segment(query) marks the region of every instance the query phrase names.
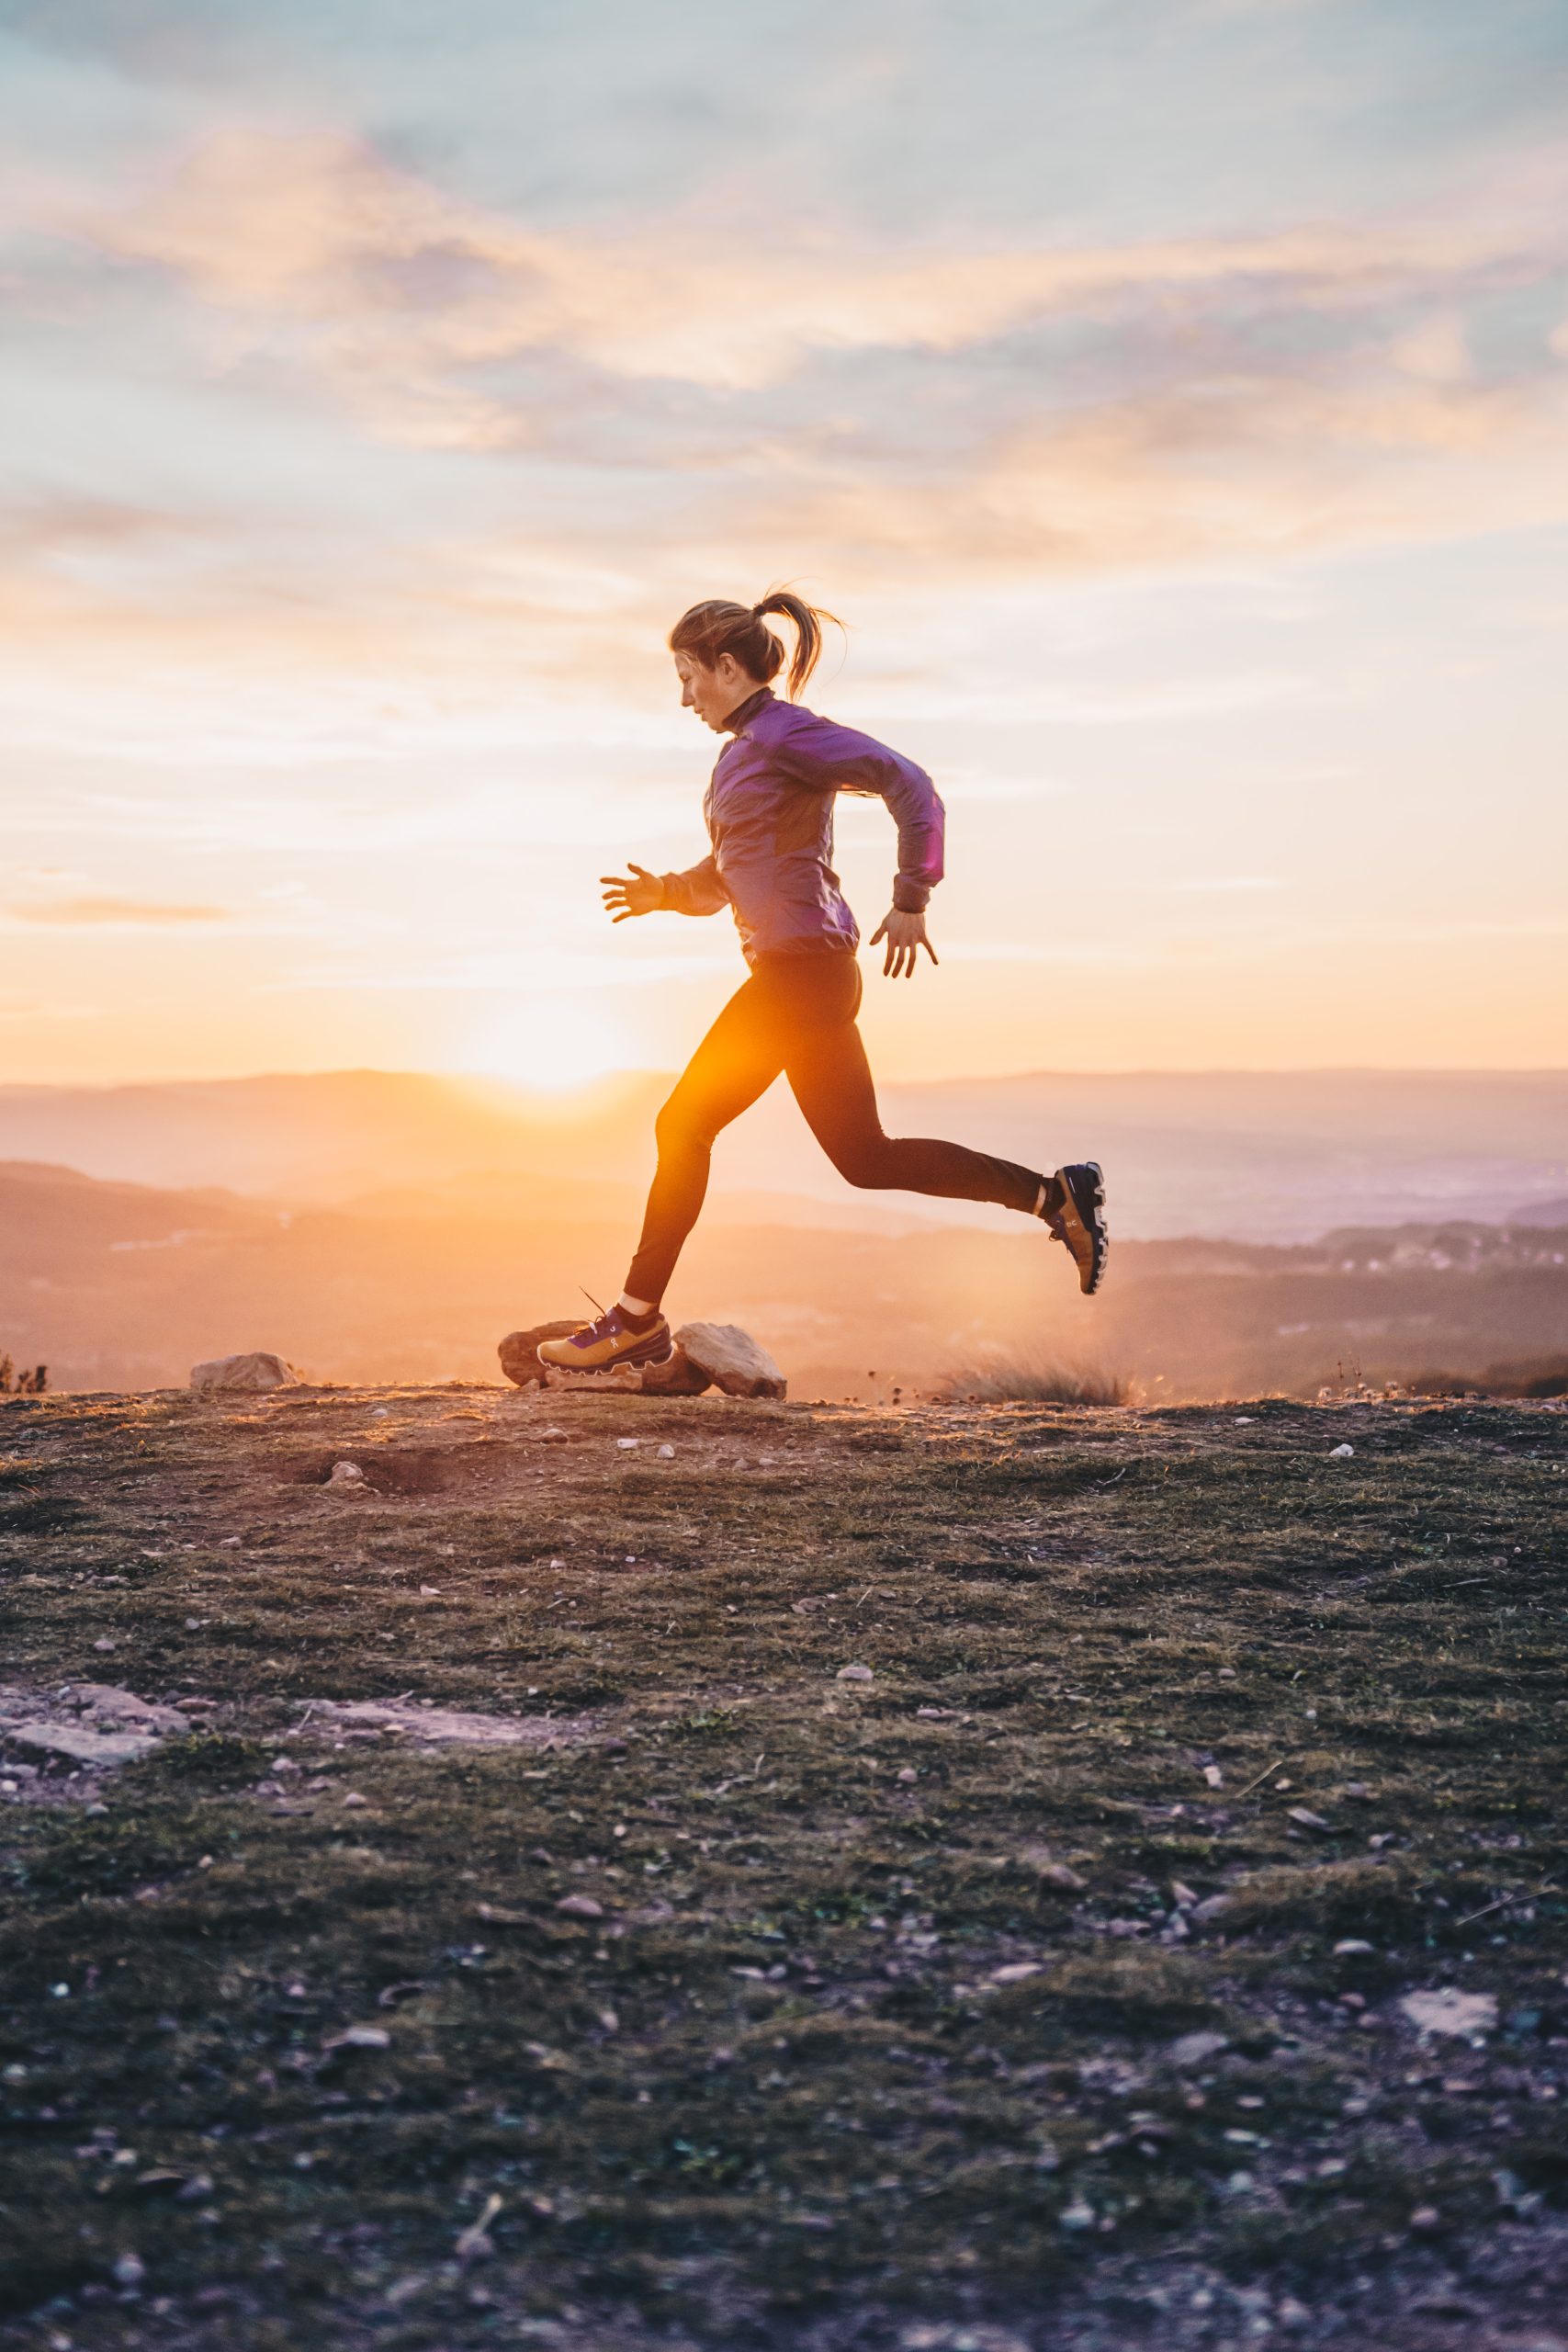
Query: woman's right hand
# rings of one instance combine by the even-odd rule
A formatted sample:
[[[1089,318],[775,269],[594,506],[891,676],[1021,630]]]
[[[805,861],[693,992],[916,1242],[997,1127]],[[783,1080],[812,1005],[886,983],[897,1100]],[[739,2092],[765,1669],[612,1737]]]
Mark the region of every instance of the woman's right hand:
[[[663,904],[664,887],[662,878],[630,861],[629,875],[602,876],[603,900],[614,922],[617,922],[655,910]]]

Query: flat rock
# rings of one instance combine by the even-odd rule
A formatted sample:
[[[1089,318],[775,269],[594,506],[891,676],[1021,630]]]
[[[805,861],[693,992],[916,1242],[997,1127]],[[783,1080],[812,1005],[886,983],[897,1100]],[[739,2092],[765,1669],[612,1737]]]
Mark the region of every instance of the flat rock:
[[[61,1756],[88,1766],[108,1767],[131,1762],[154,1751],[161,1743],[157,1734],[128,1731],[106,1732],[95,1729],[84,1723],[51,1722],[44,1719],[32,1719],[6,1724],[4,1734],[6,1742],[45,1754]]]
[[[224,1391],[265,1392],[300,1383],[299,1374],[278,1354],[259,1351],[232,1355],[198,1363],[192,1368],[189,1386],[199,1393]]]
[[[405,1701],[316,1702],[310,1702],[310,1722],[370,1725],[411,1738],[423,1747],[454,1745],[486,1747],[535,1747],[590,1736],[596,1725],[586,1717],[519,1717],[422,1707]]]
[[[582,1328],[582,1317],[547,1322],[512,1332],[500,1341],[497,1352],[503,1374],[512,1383],[522,1387],[545,1385],[546,1369],[536,1353],[540,1341],[567,1336]]]
[[[674,1335],[678,1347],[683,1351],[689,1362],[724,1392],[736,1396],[783,1398],[786,1394],[786,1382],[775,1361],[740,1327],[701,1322],[685,1325]]]

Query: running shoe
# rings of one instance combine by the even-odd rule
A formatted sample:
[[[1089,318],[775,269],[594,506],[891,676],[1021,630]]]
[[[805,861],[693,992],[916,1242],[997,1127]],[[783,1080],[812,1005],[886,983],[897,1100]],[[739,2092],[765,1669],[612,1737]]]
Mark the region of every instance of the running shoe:
[[[1102,1281],[1109,1247],[1102,1169],[1098,1162],[1066,1165],[1056,1170],[1055,1180],[1061,1195],[1061,1206],[1042,1216],[1054,1238],[1066,1246],[1077,1266],[1083,1294],[1094,1294]]]
[[[604,1373],[621,1366],[641,1366],[668,1363],[673,1352],[673,1341],[666,1318],[660,1314],[652,1323],[637,1329],[626,1321],[618,1305],[566,1338],[540,1341],[536,1351],[544,1364],[576,1373]]]

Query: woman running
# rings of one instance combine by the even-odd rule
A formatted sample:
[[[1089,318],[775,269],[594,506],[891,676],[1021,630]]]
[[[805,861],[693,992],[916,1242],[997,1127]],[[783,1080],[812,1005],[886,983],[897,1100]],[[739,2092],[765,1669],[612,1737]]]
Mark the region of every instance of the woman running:
[[[815,715],[794,701],[818,663],[824,614],[788,592],[773,592],[753,607],[714,599],[690,608],[669,637],[684,707],[728,741],[718,756],[704,803],[712,852],[690,870],[658,876],[632,863],[629,875],[603,876],[604,903],[615,922],[663,909],[696,917],[732,908],[750,976],[725,1007],[657,1117],[658,1162],[638,1247],[616,1305],[571,1336],[538,1346],[544,1362],[581,1373],[668,1362],[673,1346],[660,1302],[705,1198],[714,1139],[784,1072],[813,1134],[851,1185],[999,1204],[1040,1219],[1073,1256],[1085,1294],[1100,1286],[1108,1250],[1101,1171],[1097,1162],[1064,1166],[1049,1176],[948,1141],[886,1136],[856,1018],[861,1000],[857,927],[831,866],[834,796],[842,790],[883,797],[897,823],[898,864],[891,907],[870,944],[886,944],[884,976],[911,978],[921,948],[936,962],[923,912],[942,872],[943,806],[926,773],[871,738]],[[786,616],[795,632],[787,702],[771,691],[784,651],[766,616]]]

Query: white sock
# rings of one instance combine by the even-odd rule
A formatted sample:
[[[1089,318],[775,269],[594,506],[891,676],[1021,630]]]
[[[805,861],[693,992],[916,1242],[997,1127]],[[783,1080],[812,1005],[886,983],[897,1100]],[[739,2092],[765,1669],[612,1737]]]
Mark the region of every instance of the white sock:
[[[624,1292],[616,1303],[635,1316],[642,1316],[654,1311],[654,1303],[642,1300]]]

